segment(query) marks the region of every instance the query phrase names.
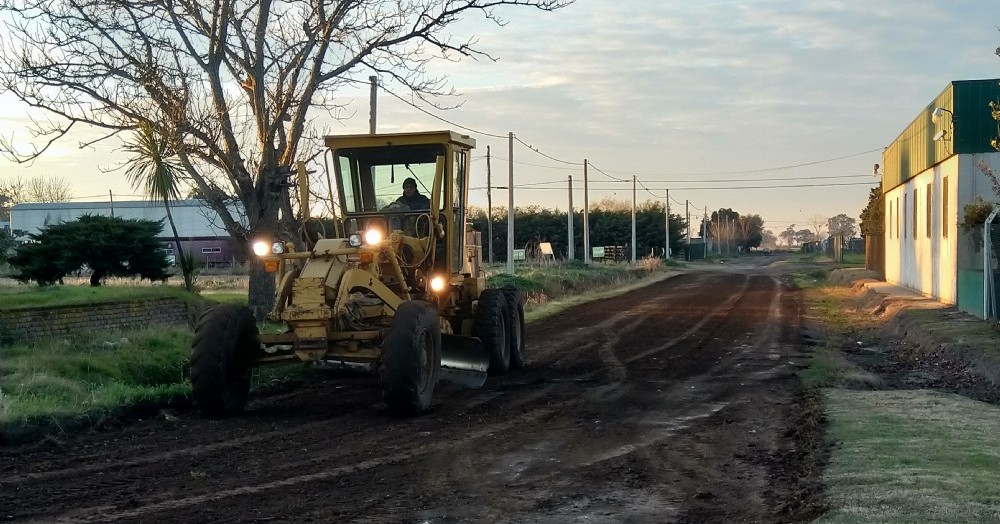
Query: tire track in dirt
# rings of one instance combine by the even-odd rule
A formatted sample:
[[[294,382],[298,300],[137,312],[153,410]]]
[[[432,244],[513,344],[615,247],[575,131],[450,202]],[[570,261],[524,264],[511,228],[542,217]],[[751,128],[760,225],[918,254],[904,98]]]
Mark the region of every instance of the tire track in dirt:
[[[91,456],[83,465],[68,449],[50,455],[74,466],[41,472],[19,467],[14,482],[0,480],[0,506],[24,503],[26,522],[194,521],[211,522],[256,519],[277,522],[325,521],[392,522],[421,520],[451,522],[463,520],[506,522],[565,522],[576,517],[596,522],[622,521],[591,509],[602,506],[646,522],[662,522],[677,515],[693,514],[683,501],[663,497],[676,491],[677,469],[688,471],[693,479],[705,474],[698,461],[701,452],[671,451],[696,435],[712,435],[720,417],[741,417],[736,384],[712,384],[713,380],[739,375],[741,356],[765,366],[774,362],[739,345],[767,345],[784,332],[781,287],[774,278],[695,274],[678,277],[626,296],[606,299],[598,306],[576,308],[554,320],[531,327],[529,370],[489,380],[484,390],[473,391],[444,387],[430,415],[402,421],[383,417],[366,396],[378,389],[369,385],[343,396],[327,386],[281,398],[281,407],[265,398],[251,406],[251,417],[222,425],[235,441],[219,440],[212,425],[190,420],[195,443],[122,460],[120,447]],[[190,483],[188,462],[206,463],[206,479]],[[269,431],[239,436],[240,428],[261,428],[261,422],[278,426]],[[718,286],[715,303],[703,299],[705,285]],[[317,420],[311,406],[320,406],[332,416]],[[636,484],[610,484],[620,473]],[[168,442],[183,443],[185,433],[176,431]],[[654,481],[667,491],[652,491],[642,483]],[[352,401],[363,405],[341,414]],[[566,500],[556,492],[579,493]],[[697,446],[713,446],[711,437]],[[779,346],[758,349],[780,352]],[[11,495],[7,487],[21,488]]]
[[[611,442],[606,439],[595,448],[580,450],[582,437],[570,428],[550,427],[542,440],[518,442],[516,447],[503,449],[503,456],[517,455],[517,448],[537,449],[534,465],[526,458],[505,460],[501,468],[490,468],[505,472],[502,477],[490,483],[494,492],[502,493],[500,486],[513,486],[525,484],[542,485],[557,482],[571,471],[597,467],[606,462],[628,460],[627,456],[647,454],[646,448],[658,446],[697,423],[704,421],[729,406],[729,402],[704,403],[675,406],[667,413],[659,411],[619,420],[616,424],[620,426],[648,427],[627,437],[621,446],[601,450]],[[708,333],[714,332],[717,326],[707,326],[711,319],[724,324],[747,288],[745,280],[740,292],[726,300],[694,328],[684,332],[690,337],[703,329]],[[515,517],[495,519],[493,513],[485,516],[478,514],[479,520],[494,520],[500,522],[525,522]],[[606,404],[606,396],[587,394],[588,403]],[[424,517],[453,514],[459,509],[450,507],[448,511],[432,512],[420,515]],[[399,509],[390,504],[381,509],[389,514]],[[471,478],[462,478],[463,482],[474,482],[480,489],[489,490]],[[639,328],[642,323],[632,321],[625,326],[630,329]],[[554,472],[548,466],[553,459],[560,465]],[[375,518],[371,521],[384,522],[393,521],[391,517]],[[604,329],[616,322],[610,321],[597,327]],[[520,494],[521,499],[532,499],[532,494]],[[532,514],[528,521],[537,522],[537,514]],[[601,355],[607,355],[606,343],[601,349]],[[573,455],[587,458],[573,462]],[[566,451],[567,446],[577,448],[571,453]],[[630,384],[634,388],[643,388],[641,384]],[[591,520],[593,514],[580,517]],[[666,510],[660,504],[656,511]],[[680,389],[689,382],[676,386]],[[444,486],[437,489],[448,489]]]
[[[311,482],[328,479],[405,461],[422,455],[439,452],[451,447],[487,436],[497,431],[494,426],[465,434],[460,440],[449,440],[398,452],[382,457],[361,461],[350,465],[321,470],[313,473],[292,476],[255,484],[245,484],[240,486],[191,497],[170,499],[141,506],[123,511],[116,507],[104,505],[80,508],[54,516],[47,516],[43,519],[24,521],[30,523],[53,522],[83,524],[97,522],[111,522],[158,512],[190,507],[230,497],[252,495]],[[556,408],[550,407],[536,410],[516,418],[516,422],[528,422],[542,418],[554,412]],[[297,466],[306,464],[312,461],[301,461]]]
[[[611,377],[620,381],[625,378],[624,365],[615,359],[608,363],[609,357],[614,358],[612,349],[617,338],[614,333],[619,330],[633,330],[645,320],[641,315],[634,319],[628,318],[633,314],[628,311],[623,311],[595,327],[585,331],[596,331],[611,339],[605,341],[598,353],[605,358],[605,364],[611,363]],[[294,471],[303,466],[315,467],[323,463],[332,462],[341,462],[344,457],[337,455],[324,457],[312,456],[306,460],[285,461],[280,469]],[[221,497],[230,496],[239,496],[258,492],[259,491],[242,486],[223,489],[212,494],[188,499],[192,504],[198,504],[208,500],[216,500]],[[731,307],[739,298],[746,289],[745,281],[739,291],[717,307],[690,331],[694,332],[703,327],[709,319],[724,317],[724,310]],[[366,462],[371,467],[393,463],[411,458],[407,451],[403,451],[396,459],[382,461]],[[329,476],[323,473],[312,475],[301,475],[288,478],[299,479],[304,482],[326,478]],[[639,305],[638,309],[656,308],[657,299],[652,298]],[[158,504],[164,504],[163,508],[172,508],[184,506],[174,506],[168,500],[151,505],[151,511],[157,511]],[[200,451],[209,452],[215,450],[216,446],[208,446],[190,449],[191,454]],[[340,474],[349,474],[353,471],[351,467],[331,470]],[[313,428],[298,427],[287,433],[300,433]],[[275,487],[284,485],[280,480],[263,485]],[[154,500],[158,498],[155,494],[145,494],[144,500]],[[485,433],[498,432],[498,428],[487,428]],[[631,320],[624,326],[615,326],[624,320]],[[579,335],[594,340],[593,334],[584,334]],[[586,379],[588,376],[574,376],[574,380]],[[126,513],[124,519],[139,510],[135,509],[130,513]],[[155,456],[144,462],[155,462]],[[325,423],[314,423],[313,426],[321,426]],[[570,340],[567,344],[573,344],[576,340]],[[615,369],[619,370],[618,374],[613,373]],[[260,440],[267,439],[265,434]],[[272,469],[271,474],[277,473]],[[385,447],[383,444],[376,447]],[[266,487],[261,490],[271,489]],[[288,481],[294,483],[293,479]]]

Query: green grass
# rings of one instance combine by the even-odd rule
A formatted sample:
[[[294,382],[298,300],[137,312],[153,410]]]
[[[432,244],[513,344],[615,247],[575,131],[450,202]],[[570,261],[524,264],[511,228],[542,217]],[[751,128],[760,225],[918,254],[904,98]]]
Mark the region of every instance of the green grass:
[[[810,284],[804,294],[804,319],[825,329],[825,344],[813,349],[800,376],[804,387],[821,389],[828,423],[826,439],[832,446],[830,462],[824,476],[831,511],[816,521],[821,524],[860,523],[929,523],[1000,522],[1000,494],[994,489],[1000,479],[1000,447],[996,447],[996,435],[1000,433],[1000,407],[959,396],[926,390],[906,391],[872,391],[882,386],[881,378],[849,361],[841,348],[859,346],[875,351],[892,349],[874,347],[874,334],[881,322],[867,313],[860,300],[846,287],[824,285],[806,271],[799,280]],[[908,311],[912,321],[933,337],[964,342],[985,351],[996,346],[997,333],[985,322],[959,322],[936,311]],[[876,352],[866,358],[881,358]]]
[[[14,309],[39,306],[55,306],[101,302],[169,297],[185,299],[191,298],[191,294],[180,287],[161,285],[134,287],[108,286],[93,287],[86,285],[73,286],[61,285],[40,287],[38,286],[20,285],[18,286],[0,286],[0,309]]]
[[[190,334],[187,330],[174,328],[158,328],[127,332],[102,332],[83,334],[68,338],[51,338],[0,346],[0,424],[17,423],[104,410],[145,400],[159,400],[183,393],[187,390],[185,367],[190,345]]]
[[[518,287],[526,292],[529,307],[570,296],[621,286],[633,281],[643,278],[661,269],[662,261],[657,263],[647,262],[640,266],[634,266],[614,264],[597,264],[587,265],[580,263],[573,263],[543,266],[516,266],[514,275],[504,274],[502,268],[495,269],[496,273],[489,278],[489,286],[500,287],[511,285]]]
[[[203,293],[202,296],[207,299],[214,302],[228,304],[247,305],[248,301],[248,292],[245,290],[226,290],[222,291],[216,291],[209,293]]]
[[[843,255],[843,259],[842,266],[857,266],[864,267],[865,263],[865,253],[846,253]]]
[[[863,392],[827,389],[824,394],[829,423],[828,438],[836,444],[825,478],[829,503],[834,509],[816,522],[823,524],[846,523],[966,523],[1000,521],[1000,493],[995,488],[1000,482],[1000,448],[996,444],[996,437],[1000,432],[1000,407],[955,395],[921,390],[903,391]]]

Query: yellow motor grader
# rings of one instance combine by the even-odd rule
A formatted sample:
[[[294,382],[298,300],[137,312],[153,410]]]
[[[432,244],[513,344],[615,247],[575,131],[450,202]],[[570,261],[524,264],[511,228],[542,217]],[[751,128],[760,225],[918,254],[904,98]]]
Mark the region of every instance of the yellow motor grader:
[[[341,210],[329,239],[317,219],[305,219],[304,249],[297,251],[294,243],[259,238],[252,247],[267,271],[275,273],[278,283],[274,308],[267,317],[286,326],[283,333],[260,332],[252,312],[246,307],[220,304],[205,311],[197,322],[192,343],[190,378],[195,402],[201,414],[216,418],[240,414],[247,403],[253,369],[258,366],[302,362],[377,372],[388,410],[407,416],[428,410],[438,379],[473,387],[482,386],[488,374],[502,374],[525,365],[523,296],[514,288],[487,288],[482,261],[481,234],[466,221],[470,157],[475,140],[451,131],[333,136],[325,137],[327,172],[335,181]],[[415,183],[430,203],[428,209],[412,209],[400,200],[402,181]],[[309,206],[304,169],[299,165],[299,191],[304,211]]]

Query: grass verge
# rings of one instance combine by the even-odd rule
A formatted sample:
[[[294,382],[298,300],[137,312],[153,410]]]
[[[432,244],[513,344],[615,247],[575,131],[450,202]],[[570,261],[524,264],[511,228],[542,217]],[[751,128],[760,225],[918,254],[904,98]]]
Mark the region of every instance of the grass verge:
[[[71,286],[67,285],[45,286],[25,286],[0,286],[0,308],[5,310],[40,306],[51,307],[75,304],[81,304],[167,297],[187,299],[193,296],[182,288],[164,285],[134,287],[106,286],[92,287],[88,285]]]
[[[1000,481],[1000,450],[996,445],[996,436],[1000,430],[1000,407],[956,395],[924,390],[867,392],[827,389],[824,395],[829,424],[828,437],[835,445],[826,475],[828,501],[833,509],[816,522],[824,524],[845,523],[923,523],[1000,522],[1000,494],[994,488]]]
[[[845,523],[913,523],[1000,522],[1000,496],[993,487],[1000,481],[1000,454],[995,437],[1000,429],[1000,407],[954,394],[924,389],[885,390],[880,376],[854,364],[845,350],[857,351],[880,342],[874,334],[882,322],[868,313],[857,296],[846,287],[828,286],[807,274],[796,279],[805,285],[805,322],[821,326],[825,335],[821,344],[816,346],[800,376],[805,387],[821,392],[827,419],[826,438],[831,450],[824,478],[830,511],[816,521],[822,524]],[[957,341],[970,330],[968,324],[948,319],[942,311],[913,311],[906,314],[919,316],[914,324]],[[966,337],[965,342],[981,343],[988,339]]]

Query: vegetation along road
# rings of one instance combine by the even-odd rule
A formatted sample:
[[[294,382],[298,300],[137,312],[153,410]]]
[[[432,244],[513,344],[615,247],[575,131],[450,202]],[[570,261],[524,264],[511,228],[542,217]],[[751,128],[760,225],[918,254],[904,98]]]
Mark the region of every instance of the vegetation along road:
[[[492,379],[479,391],[444,386],[431,413],[416,418],[398,419],[383,413],[376,382],[369,377],[337,376],[285,392],[257,397],[242,418],[209,421],[186,412],[130,424],[121,429],[69,434],[43,442],[0,448],[0,509],[6,519],[21,522],[651,522],[772,522],[808,520],[816,512],[818,491],[811,455],[818,430],[808,414],[813,403],[802,395],[795,373],[800,356],[800,296],[782,276],[770,272],[763,256],[742,270],[688,272],[619,296],[577,306],[529,326],[529,369]]]

